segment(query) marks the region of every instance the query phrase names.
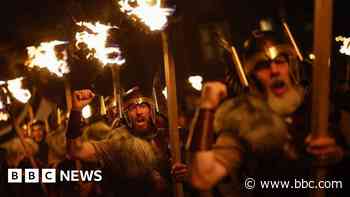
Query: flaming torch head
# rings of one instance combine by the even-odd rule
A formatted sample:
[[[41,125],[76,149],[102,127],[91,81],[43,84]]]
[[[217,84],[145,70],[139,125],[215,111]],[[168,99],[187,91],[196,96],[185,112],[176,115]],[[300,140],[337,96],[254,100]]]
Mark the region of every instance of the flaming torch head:
[[[51,72],[55,74],[59,77],[61,77],[65,74],[69,73],[70,71],[67,65],[67,55],[66,51],[64,51],[58,56],[57,52],[55,50],[55,46],[64,44],[67,42],[59,41],[55,40],[55,41],[41,43],[38,47],[33,46],[27,47],[28,59],[24,64],[30,68],[37,67],[42,68],[46,68]]]
[[[21,78],[15,78],[17,79],[10,80],[7,82],[9,91],[10,91],[14,98],[15,98],[19,101],[23,103],[26,103],[31,98],[31,94],[29,90],[25,89],[22,88],[22,83],[23,77],[19,77]]]
[[[164,87],[162,91],[163,96],[167,99],[167,87]]]
[[[108,64],[114,64],[121,65],[125,63],[125,59],[121,55],[121,50],[117,47],[106,47],[107,40],[109,35],[109,30],[113,28],[117,28],[116,26],[112,26],[106,25],[96,22],[95,24],[86,22],[78,22],[77,25],[86,28],[86,31],[77,32],[75,36],[76,40],[76,47],[80,50],[83,43],[90,51],[86,58],[90,58],[92,57],[98,59],[104,66]]]
[[[0,102],[0,122],[2,121],[6,121],[9,119],[9,115],[10,114],[6,113],[5,108],[5,106],[3,102],[2,101],[1,99]]]
[[[85,106],[82,110],[82,114],[83,118],[87,119],[91,117],[92,115],[92,110],[90,105]]]
[[[161,8],[161,1],[159,0],[120,0],[119,3],[121,11],[129,15],[134,19],[138,19],[147,26],[149,27],[151,31],[163,30],[166,26],[167,22],[167,16],[170,16],[174,11],[174,9],[168,8]]]
[[[201,76],[197,75],[195,76],[190,76],[188,79],[188,80],[192,87],[198,91],[201,91],[202,89],[202,84],[203,78]]]

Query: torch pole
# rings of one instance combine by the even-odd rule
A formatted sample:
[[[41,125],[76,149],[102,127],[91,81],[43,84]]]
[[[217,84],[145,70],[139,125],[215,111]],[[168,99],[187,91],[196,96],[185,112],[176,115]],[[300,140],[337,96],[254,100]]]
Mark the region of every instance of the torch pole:
[[[158,103],[157,92],[157,84],[159,80],[159,75],[158,77],[159,72],[156,72],[154,76],[153,75],[152,90],[152,94],[155,104],[156,112],[159,113],[160,113],[159,102]]]
[[[155,104],[155,108],[157,113],[160,113],[160,111],[157,95],[156,88],[154,87],[152,87],[152,94]]]
[[[100,95],[102,96],[99,96],[100,106],[100,115],[103,116],[107,114],[106,109],[106,108],[104,100],[104,96]]]
[[[293,35],[290,30],[288,23],[287,24],[286,20],[282,19],[282,22],[283,28],[295,50],[296,53],[299,60],[299,61],[303,62],[304,60],[304,58],[293,36]]]
[[[113,64],[111,67],[112,72],[113,88],[113,95],[114,101],[115,106],[118,106],[119,118],[122,118],[122,108],[121,93],[120,76],[120,70],[118,66]]]
[[[311,126],[313,137],[328,136],[328,123],[329,105],[330,83],[330,67],[331,41],[332,29],[333,7],[333,0],[315,0],[314,3],[315,8],[314,19],[314,48],[315,60],[313,65],[312,82],[312,113]],[[318,167],[322,165],[317,165],[314,171],[314,175],[317,181],[322,180],[325,178],[327,172],[325,167]],[[325,197],[325,189],[318,189],[316,190],[312,190],[311,197]],[[321,164],[323,162],[317,161]]]
[[[61,119],[61,111],[59,107],[57,106],[56,112],[57,118],[57,125],[61,125],[62,120]]]
[[[32,131],[31,126],[32,122],[33,124],[34,118],[34,114],[32,106],[28,103],[27,106],[28,104],[28,109],[29,121],[27,123],[27,132],[28,136],[31,136]]]
[[[247,89],[249,88],[249,84],[245,73],[241,62],[236,49],[234,46],[231,46],[231,52],[232,58],[234,62],[235,67],[237,72],[242,86]]]
[[[65,78],[64,80],[65,96],[67,109],[67,113],[69,114],[72,108],[72,101],[71,86],[69,81],[70,80]]]
[[[169,127],[169,132],[171,147],[171,151],[172,159],[173,163],[181,162],[180,143],[179,136],[179,132],[177,122],[178,117],[177,110],[178,110],[177,103],[176,86],[175,69],[175,65],[169,49],[168,41],[168,37],[167,33],[163,31],[161,34],[162,39],[163,53],[164,61],[165,73],[167,92],[167,105],[168,109]],[[184,196],[183,192],[183,188],[181,183],[175,183],[174,188],[175,186],[175,190],[174,197],[182,197]]]

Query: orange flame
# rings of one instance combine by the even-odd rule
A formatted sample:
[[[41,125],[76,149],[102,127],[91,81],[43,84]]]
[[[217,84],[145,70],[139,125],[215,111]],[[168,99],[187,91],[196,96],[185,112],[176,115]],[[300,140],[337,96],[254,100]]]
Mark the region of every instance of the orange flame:
[[[343,44],[339,50],[340,53],[343,54],[350,56],[350,38],[345,37],[341,36],[339,36],[334,39],[338,42],[343,42]]]
[[[92,110],[90,105],[86,105],[82,110],[82,114],[83,118],[87,119],[91,117],[92,115]]]
[[[163,96],[167,99],[167,87],[164,87],[164,89],[162,91]]]
[[[3,111],[1,111],[1,110],[5,108],[5,106],[1,100],[0,99],[0,121],[7,121],[9,118],[9,114]]]
[[[55,74],[60,77],[61,77],[65,74],[70,72],[70,71],[67,65],[67,55],[66,51],[62,51],[62,56],[60,59],[57,55],[55,48],[57,45],[61,45],[66,43],[67,42],[59,41],[55,40],[55,41],[39,43],[41,44],[37,47],[33,46],[27,47],[27,51],[29,58],[25,63],[25,65],[31,68],[36,67],[43,68],[47,68],[50,72]]]
[[[115,26],[111,26],[102,24],[98,22],[94,24],[86,22],[78,22],[77,25],[86,28],[90,31],[77,32],[75,36],[76,40],[76,47],[80,50],[80,44],[85,43],[87,47],[91,52],[88,54],[87,58],[93,57],[97,59],[104,65],[110,64],[114,64],[121,65],[125,63],[125,59],[122,58],[121,54],[121,50],[117,47],[106,47],[107,40],[108,36],[108,31],[113,28],[118,28]],[[113,54],[114,58],[109,56]]]
[[[31,98],[31,94],[29,90],[25,89],[22,88],[22,83],[23,77],[20,77],[15,79],[7,81],[8,85],[8,88],[12,95],[19,101],[23,103],[26,103]]]
[[[4,112],[1,112],[0,110],[0,121],[7,121],[9,118],[9,114]]]
[[[197,75],[195,76],[190,76],[188,79],[189,82],[193,88],[199,91],[203,90],[202,89],[202,84],[203,78],[201,76]]]
[[[133,17],[140,19],[142,23],[143,23],[149,27],[151,31],[162,30],[164,29],[167,23],[167,16],[171,15],[173,13],[174,9],[168,8],[161,8],[161,2],[160,0],[156,0],[152,3],[148,0],[120,0],[119,3],[121,11]]]
[[[4,109],[4,105],[2,101],[0,99],[0,110],[3,109]]]
[[[18,78],[6,81],[0,81],[0,85],[7,84],[8,89],[12,95],[16,99],[21,102],[24,103],[29,102],[27,101],[31,98],[31,94],[29,90],[25,89],[22,88],[22,83],[23,77],[20,77]],[[2,108],[3,107],[3,103],[1,103]],[[9,100],[6,102],[9,103]],[[1,106],[0,108],[1,110]]]

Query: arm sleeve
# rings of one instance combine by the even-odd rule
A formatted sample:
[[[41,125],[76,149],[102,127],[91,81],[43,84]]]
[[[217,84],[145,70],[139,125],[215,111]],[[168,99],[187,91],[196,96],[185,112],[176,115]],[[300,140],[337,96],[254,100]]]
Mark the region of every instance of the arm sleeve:
[[[95,156],[96,158],[103,167],[109,167],[113,166],[113,169],[117,169],[118,165],[120,162],[118,157],[121,147],[123,139],[123,135],[120,135],[121,131],[112,131],[116,133],[110,136],[110,138],[101,141],[97,141],[91,142],[95,150]]]
[[[240,167],[242,160],[243,147],[238,139],[234,134],[233,132],[226,131],[220,133],[212,150],[213,150],[215,157],[216,160],[224,166],[227,170],[229,172]]]
[[[68,123],[67,131],[66,135],[67,139],[75,139],[81,136],[82,135],[81,124],[80,119],[81,121],[81,113],[80,111],[76,111],[72,110],[70,113],[70,115]]]

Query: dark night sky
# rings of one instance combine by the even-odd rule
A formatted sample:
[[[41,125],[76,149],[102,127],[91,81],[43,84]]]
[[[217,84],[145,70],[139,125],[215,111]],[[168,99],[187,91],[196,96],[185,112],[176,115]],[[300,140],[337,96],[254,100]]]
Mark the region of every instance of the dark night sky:
[[[69,36],[73,23],[73,17],[75,20],[84,19],[96,19],[120,23],[117,18],[121,15],[115,11],[116,7],[112,0],[83,0],[78,1],[66,0],[39,0],[31,1],[14,0],[5,2],[1,7],[1,18],[2,30],[0,34],[0,40],[2,45],[14,45],[23,46],[53,37],[62,38]],[[251,28],[257,21],[257,17],[268,16],[276,16],[278,7],[284,2],[288,19],[292,28],[296,31],[296,35],[303,38],[307,32],[312,30],[308,24],[311,25],[313,16],[313,1],[305,1],[299,0],[293,1],[271,0],[264,1],[252,0],[238,1],[220,0],[223,10],[219,10],[214,6],[211,11],[207,11],[205,5],[211,3],[204,3],[209,1],[198,1],[195,6],[202,9],[193,9],[192,14],[196,16],[196,12],[203,12],[204,14],[214,12],[223,12],[227,18],[234,22],[240,21],[232,25],[237,25],[242,32],[246,32],[245,28]],[[349,17],[346,11],[345,1],[335,1],[334,25],[335,23],[334,34],[349,32],[350,27],[344,23]],[[179,12],[183,12],[187,3],[185,0],[172,0],[179,10]],[[210,17],[208,16],[201,16],[202,20]]]
[[[159,34],[146,34],[128,22],[122,14],[117,12],[117,7],[108,0],[82,0],[78,1],[68,0],[36,0],[32,1],[12,0],[2,4],[0,12],[0,21],[2,26],[0,34],[0,51],[3,57],[9,54],[23,54],[25,46],[36,44],[44,40],[59,39],[69,40],[72,36],[74,25],[74,20],[98,20],[108,22],[122,27],[122,31],[115,36],[125,50],[125,55],[128,61],[123,71],[122,80],[126,88],[136,85],[143,85],[149,88],[151,84],[153,74],[162,63],[162,54]],[[250,31],[255,28],[259,18],[266,17],[278,18],[278,9],[284,6],[287,20],[304,52],[310,52],[312,45],[313,1],[293,0],[295,1],[269,0],[264,1],[256,0],[243,0],[239,1],[225,0],[218,1],[212,0],[191,1],[187,0],[171,0],[171,4],[176,6],[176,16],[180,21],[176,28],[174,40],[175,61],[178,67],[177,73],[181,81],[193,71],[210,75],[212,68],[200,65],[200,56],[198,51],[197,24],[212,21],[224,20],[229,22],[232,40],[237,43],[241,44]],[[345,24],[350,18],[346,10],[345,1],[335,1],[334,21],[334,35],[341,35],[350,36],[350,26]],[[87,65],[79,65],[72,69],[72,80],[77,88],[87,86],[96,75],[96,68],[92,65],[83,67]],[[0,70],[0,79],[6,77],[9,69],[2,63]],[[82,76],[82,69],[88,71]],[[339,46],[339,43],[334,43],[334,48]],[[105,70],[104,75],[108,75],[108,71]],[[13,62],[6,62],[10,66]],[[108,79],[102,83],[108,83]]]

